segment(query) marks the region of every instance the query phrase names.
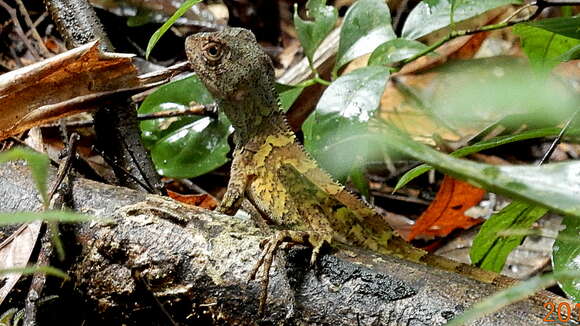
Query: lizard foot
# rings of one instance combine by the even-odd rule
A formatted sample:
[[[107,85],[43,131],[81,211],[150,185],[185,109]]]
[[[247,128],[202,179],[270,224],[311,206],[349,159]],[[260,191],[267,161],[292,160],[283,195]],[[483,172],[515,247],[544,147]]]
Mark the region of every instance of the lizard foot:
[[[330,244],[332,239],[331,235],[327,233],[310,231],[300,231],[284,230],[282,231],[277,231],[275,235],[264,240],[259,246],[264,249],[257,262],[253,268],[249,276],[249,281],[255,279],[260,267],[263,267],[263,273],[261,281],[261,291],[259,305],[259,312],[260,316],[264,315],[268,292],[269,278],[270,269],[275,255],[278,249],[283,245],[301,244],[313,247],[310,262],[311,267],[315,264],[320,254],[321,248],[326,244]]]

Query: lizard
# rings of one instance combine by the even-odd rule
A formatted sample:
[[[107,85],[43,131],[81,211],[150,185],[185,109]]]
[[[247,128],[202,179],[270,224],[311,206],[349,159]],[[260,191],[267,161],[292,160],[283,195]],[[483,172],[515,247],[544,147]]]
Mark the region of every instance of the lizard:
[[[311,264],[315,262],[324,243],[337,242],[361,247],[383,254],[395,255],[405,259],[465,275],[483,282],[506,286],[514,282],[511,278],[431,254],[413,246],[394,234],[393,230],[378,212],[335,181],[327,172],[323,171],[304,149],[291,129],[279,104],[272,61],[257,42],[252,32],[242,28],[227,28],[221,32],[199,33],[189,36],[185,43],[186,53],[191,66],[201,81],[215,98],[218,108],[224,112],[234,128],[234,149],[229,183],[217,211],[234,216],[246,197],[268,224],[274,225],[279,231],[263,243],[264,248],[261,256],[251,272],[250,279],[254,279],[260,267],[263,271],[259,311],[262,315],[265,308],[270,267],[276,251],[281,244],[288,242],[304,244],[312,247]]]

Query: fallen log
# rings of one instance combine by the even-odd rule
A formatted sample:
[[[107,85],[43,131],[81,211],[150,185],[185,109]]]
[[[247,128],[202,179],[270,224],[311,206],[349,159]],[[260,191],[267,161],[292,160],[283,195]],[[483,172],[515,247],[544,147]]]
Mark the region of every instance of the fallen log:
[[[255,227],[251,221],[227,216],[203,209],[181,204],[170,199],[79,178],[74,183],[72,203],[77,211],[97,217],[95,222],[72,225],[64,228],[69,263],[64,267],[72,279],[56,290],[66,303],[53,309],[50,315],[65,326],[75,313],[87,325],[117,324],[138,325],[187,324],[222,324],[379,325],[441,325],[479,300],[497,291],[496,287],[422,265],[353,248],[340,248],[322,257],[315,268],[308,267],[309,252],[307,248],[295,247],[279,254],[272,269],[266,318],[260,322],[257,317],[260,283],[245,281],[260,252],[259,243],[268,233]],[[38,210],[41,205],[26,167],[19,164],[0,164],[0,211]],[[540,325],[548,312],[543,306],[546,301],[559,302],[565,299],[544,291],[532,298],[511,305],[492,315],[480,319],[475,325]],[[60,316],[56,309],[65,309]]]

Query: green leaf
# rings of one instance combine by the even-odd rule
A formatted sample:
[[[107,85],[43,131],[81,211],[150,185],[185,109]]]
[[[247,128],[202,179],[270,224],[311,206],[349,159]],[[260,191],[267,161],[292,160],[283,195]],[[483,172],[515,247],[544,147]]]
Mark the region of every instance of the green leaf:
[[[523,281],[512,287],[508,288],[488,297],[476,304],[466,312],[450,321],[446,326],[457,326],[471,324],[471,322],[483,316],[493,313],[510,304],[526,298],[532,295],[539,290],[544,289],[552,285],[557,281],[571,280],[580,278],[580,270],[573,271],[563,271],[536,277]]]
[[[48,206],[47,179],[49,160],[46,155],[23,147],[17,147],[6,152],[0,153],[0,163],[16,160],[23,160],[27,161],[29,168],[30,166],[32,177],[37,189],[39,192],[45,206]]]
[[[38,273],[42,273],[48,275],[59,277],[63,279],[68,280],[69,279],[68,275],[59,269],[49,266],[27,266],[29,267],[24,267],[4,269],[0,269],[0,275],[3,275],[11,273],[17,273],[27,275]]]
[[[572,48],[561,55],[557,60],[561,62],[563,62],[580,59],[580,45],[577,45]]]
[[[408,171],[402,176],[401,176],[393,190],[393,193],[397,191],[408,184],[409,182],[427,172],[433,169],[432,167],[426,164],[422,164]]]
[[[368,61],[368,65],[383,65],[387,66],[411,57],[416,54],[424,50],[427,46],[417,41],[405,39],[393,39],[382,44],[373,51]]]
[[[54,211],[32,212],[20,212],[0,213],[0,225],[4,225],[26,223],[32,222],[37,220],[41,220],[49,222],[74,223],[75,222],[85,222],[95,220],[94,217],[67,211],[56,210]]]
[[[280,105],[283,110],[286,111],[288,110],[303,91],[304,87],[287,85],[283,84],[276,83],[275,87],[277,92],[279,93]]]
[[[337,178],[343,179],[352,172],[354,165],[360,165],[361,158],[366,156],[369,144],[361,137],[351,137],[351,133],[358,134],[364,134],[368,127],[368,121],[376,112],[379,106],[381,96],[389,76],[388,68],[381,66],[369,66],[354,71],[337,79],[325,90],[314,111],[305,122],[302,127],[305,139],[305,147],[318,161],[321,165]]]
[[[402,37],[408,39],[416,39],[447,26],[451,23],[450,17],[451,7],[449,0],[441,0],[436,3],[429,4],[424,2],[419,3],[411,12],[405,22],[402,32]],[[509,4],[521,4],[523,0],[488,0],[484,1],[478,0],[463,0],[460,5],[456,6],[453,13],[453,18],[454,22],[463,21],[481,14],[497,7]]]
[[[532,224],[548,212],[546,208],[534,206],[523,202],[514,201],[497,213],[491,216],[483,225],[474,240],[473,245],[470,251],[470,256],[472,263],[484,269],[500,273],[510,252],[523,242],[524,235],[514,235],[503,237],[498,237],[498,232],[502,231],[526,229],[531,228]]]
[[[562,272],[567,270],[574,271],[580,270],[580,247],[578,244],[578,239],[580,239],[580,219],[576,217],[564,216],[563,223],[567,228],[560,233],[552,248],[552,256],[553,268],[555,272]],[[580,301],[580,276],[579,278],[573,279],[561,280],[559,283],[562,289],[568,296],[571,300],[576,302]]]
[[[215,120],[209,117],[192,116],[151,120],[141,122],[142,137],[146,146],[150,149],[153,162],[161,175],[179,178],[188,178],[198,176],[213,170],[228,161],[226,155],[230,149],[226,139],[231,132],[230,124],[225,115],[220,114],[219,119]],[[169,110],[184,109],[189,107],[191,103],[195,103],[207,105],[215,102],[205,87],[196,76],[192,76],[163,86],[147,97],[139,109],[139,113],[143,114]]]
[[[561,130],[560,128],[543,128],[524,132],[514,135],[510,135],[495,137],[491,139],[479,142],[473,145],[467,146],[453,152],[449,154],[454,157],[462,157],[476,153],[485,150],[497,147],[514,142],[544,137],[555,136],[559,134]],[[412,169],[406,172],[399,180],[393,191],[395,192],[403,187],[412,180],[421,175],[433,169],[430,165],[423,164]],[[569,130],[567,135],[580,134],[579,128],[574,130]]]
[[[580,15],[575,17],[565,17],[541,19],[541,20],[525,23],[526,25],[538,28],[554,33],[565,36],[571,38],[580,39]]]
[[[332,6],[325,6],[326,0],[309,0],[306,5],[308,11],[307,14],[313,21],[302,20],[298,14],[297,4],[295,4],[294,21],[298,38],[311,65],[312,63],[314,54],[319,45],[332,30],[336,23],[338,16],[338,10]]]
[[[580,161],[548,164],[539,167],[535,166],[496,166],[459,159],[439,152],[429,147],[414,141],[397,129],[383,122],[384,134],[381,139],[386,147],[410,156],[427,163],[446,174],[465,180],[478,187],[510,197],[546,207],[556,212],[567,215],[580,216],[580,201],[577,196],[580,192]]]
[[[370,188],[368,180],[363,170],[363,169],[358,168],[353,169],[353,170],[350,175],[350,179],[355,188],[359,191],[361,195],[364,199],[369,200],[370,198]]]
[[[194,75],[162,86],[147,97],[138,109],[138,114],[148,114],[162,111],[186,109],[193,103],[207,105],[216,102],[196,75]],[[140,122],[140,127],[142,131],[142,138],[146,147],[150,149],[161,139],[166,136],[173,133],[178,129],[195,121],[201,118],[193,115],[183,117],[147,120]]]
[[[144,25],[149,23],[153,20],[154,16],[154,12],[150,10],[144,9],[139,9],[136,14],[137,15],[128,17],[127,22],[127,26],[130,27],[136,27]]]
[[[553,30],[564,32],[568,35],[575,35],[564,28],[559,29],[551,24],[545,25],[538,25],[538,23],[521,23],[514,26],[513,32],[520,37],[523,50],[526,54],[532,66],[537,70],[543,72],[551,70],[556,65],[562,61],[566,53],[580,44],[580,39],[565,36],[546,29],[548,26]],[[573,18],[561,18],[557,21],[570,20]],[[578,22],[578,18],[574,21]]]
[[[391,25],[390,11],[384,0],[359,0],[349,8],[346,14],[341,28],[339,45],[336,64],[334,68],[334,75],[344,65],[353,59],[372,52],[377,46],[387,41],[396,38]]]
[[[226,156],[230,149],[227,140],[228,136],[231,132],[230,124],[223,113],[220,113],[219,119],[216,120],[210,117],[204,117],[182,127],[158,141],[153,147],[151,151],[151,156],[158,172],[162,175],[175,178],[189,178],[205,174],[226,163],[228,160]]]
[[[164,34],[175,22],[178,19],[183,15],[193,6],[202,0],[188,0],[183,3],[169,19],[153,34],[148,43],[145,56],[147,60],[149,56],[154,47],[159,40]]]

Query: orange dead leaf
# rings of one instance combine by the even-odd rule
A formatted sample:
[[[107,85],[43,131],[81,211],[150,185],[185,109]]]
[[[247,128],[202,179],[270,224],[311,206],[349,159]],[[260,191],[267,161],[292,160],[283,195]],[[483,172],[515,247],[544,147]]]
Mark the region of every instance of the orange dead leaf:
[[[214,197],[209,194],[191,195],[185,195],[174,192],[170,190],[167,190],[168,196],[173,199],[180,202],[191,205],[211,210],[215,209],[218,205],[217,201]]]
[[[466,210],[479,203],[485,194],[485,190],[473,186],[465,182],[457,180],[446,175],[443,180],[440,188],[434,200],[431,204],[418,220],[407,237],[409,241],[420,235],[431,236],[445,236],[457,228],[461,228],[466,229],[474,225],[481,223],[482,219],[475,219],[464,214]]]

